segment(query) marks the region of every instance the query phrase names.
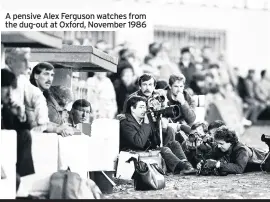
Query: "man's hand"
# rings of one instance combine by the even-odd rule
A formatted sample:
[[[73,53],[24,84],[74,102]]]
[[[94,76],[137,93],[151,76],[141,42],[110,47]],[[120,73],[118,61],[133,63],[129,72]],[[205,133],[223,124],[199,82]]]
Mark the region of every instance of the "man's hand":
[[[17,102],[13,100],[9,103],[11,103],[11,112],[18,117],[18,118],[21,122],[25,122],[26,121],[25,106],[20,104],[20,103]]]
[[[125,114],[119,114],[116,116],[116,120],[117,119],[120,121],[125,120],[123,119],[127,119],[126,118]]]
[[[149,121],[149,119],[146,112],[144,118],[144,123],[147,124],[151,123]]]
[[[66,124],[67,123],[65,123],[61,125],[56,128],[56,133],[59,134],[64,137],[71,136],[74,134],[74,129]]]
[[[102,193],[99,188],[95,183],[95,182],[90,179],[87,179],[86,183],[87,185],[90,189],[91,190],[94,197],[94,199],[101,199]]]
[[[197,165],[196,167],[199,171],[200,170],[202,166],[202,162],[204,161],[200,161]]]
[[[178,102],[181,102],[179,103],[183,105],[184,104],[185,104],[186,101],[183,93],[179,92],[181,93],[178,93],[176,98]]]
[[[212,159],[207,159],[206,162],[205,166],[207,166],[209,168],[215,168],[217,163],[217,161]]]

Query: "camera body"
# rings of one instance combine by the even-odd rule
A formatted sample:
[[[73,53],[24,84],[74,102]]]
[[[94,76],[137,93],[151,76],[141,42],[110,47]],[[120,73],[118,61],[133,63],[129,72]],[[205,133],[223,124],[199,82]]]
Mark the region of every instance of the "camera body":
[[[268,146],[269,148],[268,154],[266,156],[264,160],[265,166],[264,164],[265,168],[265,171],[269,173],[270,173],[270,136],[268,135],[263,134],[261,137],[261,141],[265,142]]]
[[[268,135],[263,134],[261,137],[261,141],[265,142],[268,146],[270,151],[270,136]]]

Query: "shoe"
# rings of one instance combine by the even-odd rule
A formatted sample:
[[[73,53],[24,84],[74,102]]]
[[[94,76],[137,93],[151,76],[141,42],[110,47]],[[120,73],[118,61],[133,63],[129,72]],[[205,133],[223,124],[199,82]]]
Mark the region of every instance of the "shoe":
[[[189,175],[196,175],[197,171],[197,170],[193,168],[193,166],[189,163],[191,162],[185,162],[185,167],[181,172],[182,174]]]
[[[252,125],[252,121],[249,120],[244,118],[242,121],[242,124],[245,126],[251,126]]]

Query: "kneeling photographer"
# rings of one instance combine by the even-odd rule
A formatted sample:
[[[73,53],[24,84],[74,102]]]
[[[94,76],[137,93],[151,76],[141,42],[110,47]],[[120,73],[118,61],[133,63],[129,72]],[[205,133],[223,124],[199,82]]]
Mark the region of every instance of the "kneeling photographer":
[[[190,131],[190,127],[194,122],[196,118],[195,109],[195,102],[186,90],[184,90],[186,78],[183,74],[178,74],[180,75],[171,75],[169,79],[169,82],[170,88],[167,92],[168,105],[171,106],[175,105],[179,107],[180,112],[178,116],[171,119],[173,123],[178,123],[176,124],[171,124],[179,135],[175,138],[181,143],[187,138],[182,136],[188,135]]]
[[[159,134],[157,129],[152,121],[153,115],[156,116],[155,113],[162,113],[155,111],[150,112],[146,106],[146,98],[139,96],[132,96],[127,102],[127,106],[125,116],[126,118],[121,120],[120,125],[120,150],[125,151],[130,150],[137,151],[160,150],[161,155],[165,162],[168,169],[175,174],[179,174],[180,172],[184,174],[194,174],[197,172],[188,161],[185,155],[179,142],[175,141],[171,141],[166,144],[168,146],[162,147]]]
[[[216,169],[219,173],[236,174],[240,174],[245,172],[260,171],[262,165],[264,168],[264,160],[267,154],[267,153],[258,149],[253,147],[249,147],[239,141],[237,136],[235,132],[229,129],[225,126],[221,126],[221,127],[217,129],[214,133],[214,140],[217,146],[213,150],[211,157],[211,159],[208,159],[204,162],[198,164],[197,167],[200,171],[201,168]]]

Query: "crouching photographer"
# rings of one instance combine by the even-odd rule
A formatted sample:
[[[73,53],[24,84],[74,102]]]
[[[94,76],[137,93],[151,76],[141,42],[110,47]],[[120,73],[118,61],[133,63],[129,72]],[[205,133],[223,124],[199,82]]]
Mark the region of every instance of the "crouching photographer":
[[[156,112],[147,110],[146,98],[139,96],[132,96],[127,102],[127,106],[125,116],[127,118],[120,120],[120,150],[123,151],[131,150],[135,151],[139,151],[160,150],[162,158],[165,160],[166,165],[169,170],[175,174],[183,173],[184,174],[194,174],[197,172],[188,161],[182,148],[178,141],[171,141],[166,144],[166,147],[160,147],[161,145],[160,137],[157,129],[151,120]]]
[[[260,171],[261,169],[261,165],[266,157],[267,153],[258,149],[253,147],[249,147],[240,142],[239,141],[235,131],[230,130],[226,126],[222,126],[215,131],[214,135],[214,139],[216,146],[212,152],[211,159],[208,159],[203,162],[198,164],[197,167],[200,170],[205,167],[219,171],[221,175],[228,174],[241,174],[245,172]]]

